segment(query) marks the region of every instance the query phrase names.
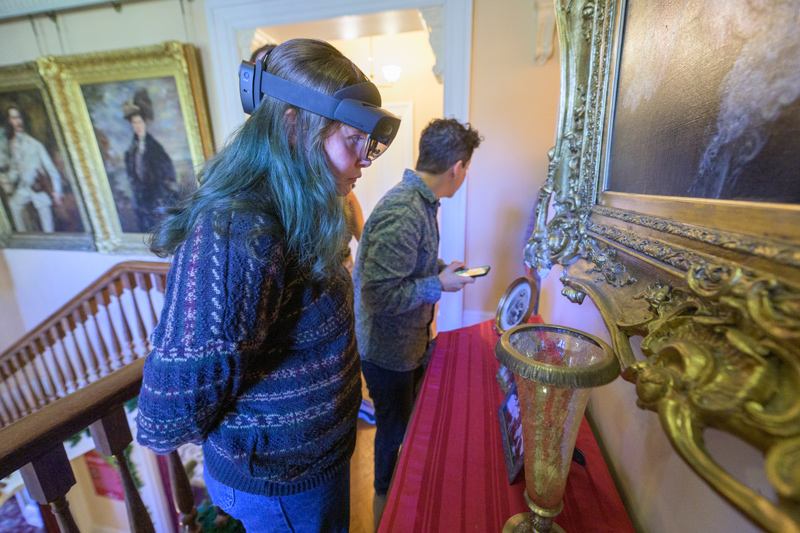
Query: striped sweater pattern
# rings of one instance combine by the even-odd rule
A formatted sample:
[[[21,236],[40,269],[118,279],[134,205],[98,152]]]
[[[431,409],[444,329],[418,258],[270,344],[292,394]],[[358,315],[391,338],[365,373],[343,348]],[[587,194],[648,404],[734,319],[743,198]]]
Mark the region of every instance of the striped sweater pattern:
[[[237,215],[226,220],[227,232],[217,233],[208,214],[175,255],[168,277],[163,310],[152,337],[153,349],[145,362],[143,383],[140,391],[137,440],[157,453],[165,454],[188,442],[203,444],[205,466],[214,479],[238,490],[266,496],[289,495],[308,490],[324,482],[349,464],[355,445],[357,414],[361,399],[360,366],[354,337],[352,283],[344,267],[323,281],[315,281],[294,262],[279,238],[264,235],[248,246],[246,238],[251,229],[265,220],[249,215]]]

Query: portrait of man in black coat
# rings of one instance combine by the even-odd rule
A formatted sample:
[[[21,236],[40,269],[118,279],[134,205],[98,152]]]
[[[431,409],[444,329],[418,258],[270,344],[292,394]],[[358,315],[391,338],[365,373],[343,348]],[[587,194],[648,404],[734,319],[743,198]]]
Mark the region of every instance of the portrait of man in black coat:
[[[132,98],[123,102],[123,111],[125,119],[129,121],[133,130],[133,137],[130,145],[125,153],[125,166],[133,193],[134,208],[140,232],[150,232],[158,221],[158,208],[168,204],[172,195],[178,188],[175,169],[172,160],[162,146],[147,130],[147,124],[154,119],[153,105],[146,89],[138,89]]]

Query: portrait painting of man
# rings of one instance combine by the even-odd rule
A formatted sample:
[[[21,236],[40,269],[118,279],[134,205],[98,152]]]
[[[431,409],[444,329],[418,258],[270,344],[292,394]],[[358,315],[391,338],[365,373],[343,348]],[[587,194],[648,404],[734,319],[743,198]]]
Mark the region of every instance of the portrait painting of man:
[[[194,174],[190,148],[176,84],[173,77],[108,82],[81,86],[123,232],[130,233],[148,233],[154,228],[165,208],[175,201],[181,191],[194,187]]]
[[[74,183],[66,154],[60,146],[40,89],[0,92],[0,121],[4,129],[0,134],[0,198],[14,233],[79,233],[85,231],[75,193]]]

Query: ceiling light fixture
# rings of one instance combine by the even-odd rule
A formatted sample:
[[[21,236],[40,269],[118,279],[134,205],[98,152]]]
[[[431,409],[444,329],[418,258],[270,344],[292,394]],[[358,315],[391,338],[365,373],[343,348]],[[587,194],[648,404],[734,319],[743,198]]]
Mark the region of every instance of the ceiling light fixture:
[[[369,77],[372,82],[376,84],[377,87],[391,87],[399,78],[402,72],[402,68],[397,65],[384,65],[381,70],[384,77],[388,84],[386,85],[377,84],[375,80],[374,69],[373,37],[374,36],[369,36],[369,54],[368,58],[369,64]]]
[[[389,83],[393,83],[397,82],[402,72],[402,68],[397,65],[386,65],[382,67],[382,72],[384,77]]]

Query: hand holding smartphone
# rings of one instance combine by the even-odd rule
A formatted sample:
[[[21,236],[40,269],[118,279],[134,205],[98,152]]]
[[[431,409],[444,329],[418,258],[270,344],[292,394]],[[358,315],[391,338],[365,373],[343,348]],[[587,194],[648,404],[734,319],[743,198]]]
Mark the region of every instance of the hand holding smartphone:
[[[486,265],[488,266],[476,267],[468,269],[464,269],[456,270],[454,274],[475,278],[484,276],[490,271],[490,266]]]

